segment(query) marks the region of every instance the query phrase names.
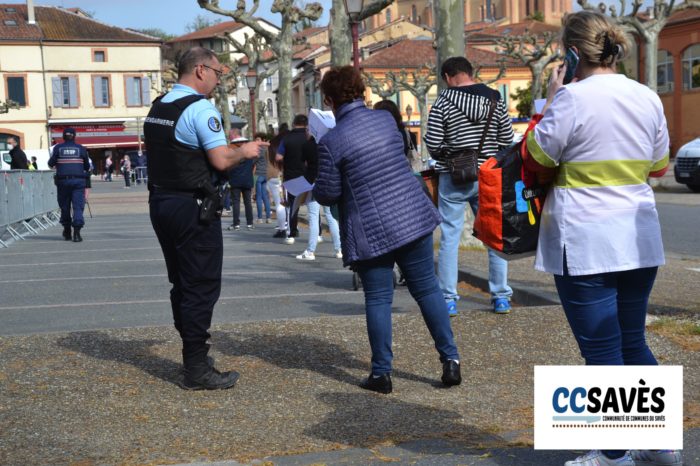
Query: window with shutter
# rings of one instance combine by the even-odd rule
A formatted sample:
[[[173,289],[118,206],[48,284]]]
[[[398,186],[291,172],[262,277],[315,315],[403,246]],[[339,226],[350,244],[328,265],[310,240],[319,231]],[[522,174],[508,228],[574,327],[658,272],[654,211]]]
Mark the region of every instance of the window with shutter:
[[[151,99],[150,98],[150,80],[147,76],[140,79],[141,83],[141,105],[146,106],[150,103]]]
[[[27,105],[26,78],[25,76],[7,76],[6,80],[7,100],[17,103],[20,107],[24,107]]]
[[[135,77],[131,76],[126,78],[126,92],[127,106],[133,106],[131,107],[139,106],[143,106],[142,95],[142,79],[139,77]]]
[[[55,108],[59,108],[63,106],[62,103],[62,99],[61,78],[56,77],[51,78],[52,86],[52,93],[53,105]]]
[[[110,100],[109,83],[109,77],[105,76],[94,76],[93,81],[94,103],[95,107],[109,107],[111,104]]]

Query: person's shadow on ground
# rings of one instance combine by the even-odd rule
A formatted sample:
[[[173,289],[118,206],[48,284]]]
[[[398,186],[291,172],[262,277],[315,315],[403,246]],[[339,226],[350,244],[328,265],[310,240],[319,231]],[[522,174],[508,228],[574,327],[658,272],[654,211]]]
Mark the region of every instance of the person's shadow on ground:
[[[359,359],[347,351],[340,345],[327,340],[308,335],[277,335],[269,333],[235,333],[218,331],[212,333],[216,350],[228,356],[250,356],[259,358],[268,363],[284,369],[297,369],[317,372],[323,376],[353,385],[358,385],[364,377],[359,379],[346,370],[360,370],[368,374],[371,370],[369,361]],[[441,386],[438,380],[429,378],[399,370],[393,370],[392,377],[430,384],[434,386]]]
[[[532,466],[559,465],[575,457],[575,453],[564,451],[537,451],[530,447],[520,445],[512,446],[499,436],[471,425],[456,412],[402,401],[394,397],[368,393],[340,393],[326,392],[318,395],[319,401],[332,407],[333,411],[318,423],[306,429],[304,434],[323,440],[355,448],[370,448],[381,460],[377,464],[388,462],[410,463],[441,464],[482,464],[510,466]],[[394,444],[403,450],[411,452],[408,456],[392,448]],[[436,455],[445,461],[430,459],[428,455]],[[398,454],[400,458],[391,458]]]
[[[181,365],[171,360],[153,354],[151,347],[167,342],[164,340],[129,340],[114,338],[105,333],[96,331],[75,332],[59,339],[57,343],[60,347],[101,360],[129,364],[155,377],[170,383],[175,383],[177,378],[180,374]]]

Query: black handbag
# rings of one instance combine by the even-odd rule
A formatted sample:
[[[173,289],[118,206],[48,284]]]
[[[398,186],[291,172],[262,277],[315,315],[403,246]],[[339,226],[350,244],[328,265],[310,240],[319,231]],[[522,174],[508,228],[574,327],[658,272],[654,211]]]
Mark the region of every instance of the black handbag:
[[[450,174],[452,183],[456,185],[464,185],[469,182],[474,182],[478,180],[478,156],[482,151],[486,136],[492,119],[496,104],[495,100],[491,99],[488,116],[485,127],[482,134],[478,149],[464,149],[449,158],[446,163]]]

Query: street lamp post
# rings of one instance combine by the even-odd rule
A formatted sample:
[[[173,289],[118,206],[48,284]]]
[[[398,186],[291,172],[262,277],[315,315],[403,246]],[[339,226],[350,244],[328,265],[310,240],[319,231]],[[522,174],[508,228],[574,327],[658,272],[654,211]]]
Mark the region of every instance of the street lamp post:
[[[353,55],[353,66],[359,71],[359,16],[362,11],[364,0],[344,0],[345,7],[350,21],[352,35]]]
[[[245,79],[246,77],[246,84],[249,90],[249,99],[251,120],[249,124],[250,124],[250,140],[254,140],[256,131],[256,122],[255,97],[256,99],[255,91],[257,80],[257,73],[255,69],[251,68],[246,72]]]

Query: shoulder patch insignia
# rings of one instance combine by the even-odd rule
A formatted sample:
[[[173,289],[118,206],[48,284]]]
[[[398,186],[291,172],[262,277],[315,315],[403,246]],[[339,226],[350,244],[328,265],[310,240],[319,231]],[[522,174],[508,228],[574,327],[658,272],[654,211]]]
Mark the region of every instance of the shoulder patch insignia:
[[[219,121],[216,117],[210,117],[208,121],[208,126],[213,132],[217,132],[221,131],[221,125]]]

